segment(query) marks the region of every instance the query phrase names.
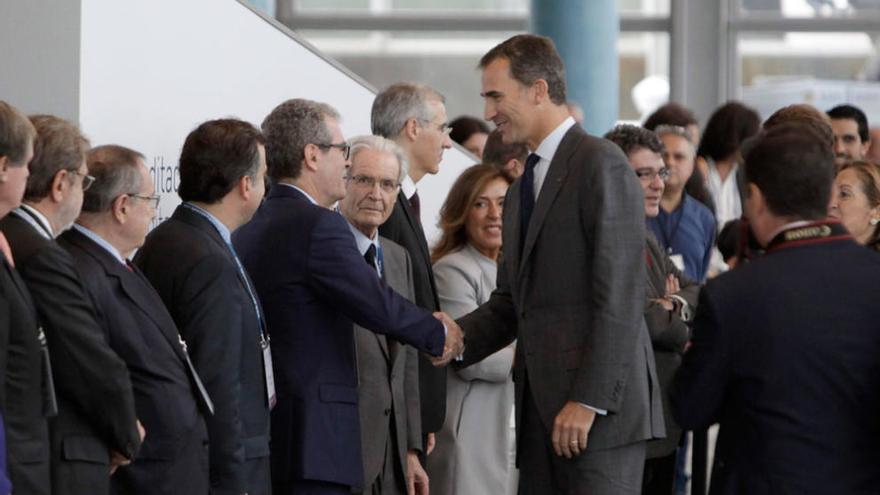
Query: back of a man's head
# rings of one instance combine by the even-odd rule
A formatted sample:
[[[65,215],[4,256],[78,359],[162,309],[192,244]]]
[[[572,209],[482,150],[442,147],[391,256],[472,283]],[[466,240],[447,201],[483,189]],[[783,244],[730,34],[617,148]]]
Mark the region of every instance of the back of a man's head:
[[[676,102],[668,102],[657,109],[643,122],[643,128],[650,130],[656,130],[657,127],[662,125],[671,126],[676,126],[685,128],[689,126],[698,124],[697,118],[691,110]]]
[[[266,143],[262,133],[249,123],[238,119],[227,118],[204,122],[188,135],[183,146],[179,163],[180,171],[180,182],[178,193],[182,201],[194,201],[210,204],[216,203],[225,197],[235,186],[242,177],[256,178],[260,164],[259,146]]]
[[[407,82],[402,82],[391,85],[378,94],[374,100],[371,111],[371,124],[372,134],[391,139],[397,138],[409,119],[416,119],[423,123],[430,122],[435,116],[430,114],[429,101],[445,102],[443,95],[427,85]]]
[[[482,158],[482,163],[491,166],[502,169],[513,159],[518,160],[524,164],[528,156],[528,149],[525,143],[517,143],[505,144],[500,132],[496,130],[490,133],[487,139]]]
[[[34,143],[34,156],[29,166],[30,173],[24,197],[26,201],[38,202],[49,194],[55,175],[62,170],[67,170],[73,172],[79,170],[85,158],[86,152],[89,148],[89,142],[76,126],[65,120],[51,115],[38,115],[29,117],[36,131],[37,137]]]
[[[83,193],[82,213],[105,213],[110,211],[114,200],[121,195],[126,194],[132,195],[138,194],[141,187],[143,179],[138,165],[145,159],[142,154],[134,150],[118,145],[104,145],[91,149],[87,154],[87,163],[89,170],[89,174],[96,178],[93,185]]]
[[[19,166],[27,164],[21,163],[30,152],[28,148],[32,147],[36,135],[36,131],[28,118],[15,108],[0,99],[0,157],[6,157],[11,163]]]
[[[826,217],[835,170],[833,153],[812,128],[800,123],[789,123],[773,127],[757,138],[746,154],[744,168],[746,182],[755,184],[762,193],[771,212],[780,218],[812,220]]]
[[[811,105],[807,104],[793,104],[779,109],[775,112],[764,122],[762,127],[766,131],[787,124],[796,124],[803,125],[810,128],[819,137],[821,141],[826,143],[832,147],[834,143],[834,138],[833,131],[827,116]]]
[[[855,106],[847,104],[841,104],[827,111],[827,115],[830,119],[839,120],[854,120],[857,124],[859,137],[864,144],[870,140],[870,130],[866,114],[859,108]]]
[[[332,137],[326,123],[327,119],[339,120],[339,114],[334,108],[327,104],[304,99],[291,99],[275,107],[262,123],[262,129],[265,140],[267,175],[275,182],[285,179],[297,179],[302,171],[302,163],[305,157],[305,148],[307,144],[322,145],[330,144]]]
[[[547,37],[529,34],[523,34],[514,36],[494,47],[482,57],[479,63],[479,68],[484,69],[497,59],[506,59],[510,65],[510,76],[522,85],[529,86],[539,79],[545,80],[548,86],[547,93],[553,104],[560,105],[565,105],[567,100],[565,66],[552,40]]]

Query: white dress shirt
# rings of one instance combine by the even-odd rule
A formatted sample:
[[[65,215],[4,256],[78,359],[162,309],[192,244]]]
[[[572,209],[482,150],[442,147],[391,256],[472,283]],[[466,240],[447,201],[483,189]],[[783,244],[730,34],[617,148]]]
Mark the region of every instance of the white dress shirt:
[[[540,158],[534,169],[534,188],[536,200],[540,193],[544,181],[548,172],[552,160],[563,138],[570,128],[575,125],[575,121],[572,117],[568,117],[540,143],[536,150],[531,152],[541,157]]]

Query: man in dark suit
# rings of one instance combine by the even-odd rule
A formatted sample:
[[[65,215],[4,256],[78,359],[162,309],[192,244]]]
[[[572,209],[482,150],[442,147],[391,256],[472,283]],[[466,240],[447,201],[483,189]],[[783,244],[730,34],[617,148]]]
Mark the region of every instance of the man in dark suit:
[[[407,153],[408,173],[401,183],[398,199],[390,218],[380,227],[379,233],[384,237],[404,247],[410,255],[415,283],[415,304],[430,311],[438,311],[439,307],[430,254],[421,222],[419,197],[416,185],[426,174],[437,174],[444,150],[453,146],[449,134],[452,129],[448,126],[444,98],[439,92],[425,85],[398,82],[377,95],[372,107],[371,124],[373,134],[393,140]],[[437,369],[425,358],[419,364],[422,432],[426,437],[424,453],[428,454],[433,450],[434,434],[442,428],[446,410],[446,370]]]
[[[211,493],[265,495],[271,490],[269,468],[269,400],[265,370],[271,371],[271,361],[263,363],[263,350],[268,350],[269,340],[256,295],[232,248],[231,233],[250,219],[263,197],[266,168],[262,134],[249,123],[233,119],[204,122],[187,137],[181,154],[179,194],[184,203],[177,208],[172,216],[149,234],[135,261],[161,296],[186,342],[194,364],[214,403],[215,413],[207,418],[210,447]]]
[[[720,423],[710,490],[711,494],[848,493],[876,493],[880,480],[875,451],[880,432],[880,360],[880,286],[880,255],[855,243],[839,222],[825,218],[835,168],[833,153],[819,135],[801,124],[788,124],[768,130],[746,154],[744,168],[747,192],[744,210],[755,239],[766,249],[765,254],[709,282],[701,293],[690,350],[685,355],[673,387],[673,413],[685,429],[705,428],[715,422]]]
[[[617,494],[640,493],[646,440],[663,435],[663,419],[650,341],[643,317],[645,301],[644,210],[641,188],[625,157],[613,143],[587,135],[569,115],[565,100],[564,65],[549,38],[524,34],[504,41],[482,57],[482,91],[487,119],[494,121],[505,142],[525,142],[531,150],[523,176],[509,188],[503,214],[504,260],[499,264],[497,288],[487,303],[458,321],[468,338],[463,365],[479,361],[517,338],[517,355],[514,370],[518,424],[518,464],[520,468],[520,493]]]
[[[0,380],[0,410],[4,417],[6,440],[1,451],[8,464],[4,463],[9,478],[21,492],[45,495],[50,494],[48,435],[44,404],[44,380],[41,350],[42,330],[38,327],[36,310],[24,282],[14,268],[13,256],[5,235],[0,230]],[[36,132],[30,121],[12,106],[0,100],[0,218],[20,205],[28,177],[28,164],[33,156],[33,148]]]
[[[253,281],[265,311],[267,325],[272,331],[272,350],[279,401],[272,412],[271,445],[274,494],[348,493],[363,484],[353,322],[435,356],[452,354],[461,349],[461,334],[453,324],[444,340],[444,328],[430,313],[422,311],[385,286],[359,253],[345,220],[329,207],[344,196],[349,147],[341,133],[338,114],[330,105],[294,98],[277,106],[264,121],[268,170],[274,185],[251,222],[241,227],[233,236],[235,248]]]
[[[96,178],[94,187],[87,191],[77,224],[59,237],[59,244],[71,254],[85,289],[95,308],[100,326],[111,347],[126,363],[133,385],[136,410],[148,433],[132,464],[117,470],[111,481],[113,492],[129,494],[185,494],[204,495],[209,492],[207,436],[203,414],[210,414],[212,406],[186,353],[186,347],[161,299],[140,271],[126,260],[143,243],[158,202],[150,175],[140,154],[125,147],[110,145],[92,149],[88,154],[88,170]]]
[[[373,333],[355,324],[355,337],[359,382],[358,386],[364,473],[364,493],[373,495],[388,494],[425,493],[428,486],[427,476],[416,455],[422,448],[419,401],[417,352],[411,346],[403,346],[388,336]],[[393,210],[400,182],[406,175],[405,158],[401,149],[392,141],[376,136],[362,136],[351,140],[351,163],[345,197],[339,202],[339,210],[348,222],[359,251],[387,284],[412,302],[413,298],[413,277],[409,257],[402,247],[378,235],[378,227],[387,220]]]
[[[57,415],[49,422],[52,494],[70,494],[106,492],[109,488],[109,473],[118,465],[129,462],[135,455],[141,441],[138,428],[131,384],[124,362],[110,347],[95,318],[95,312],[84,291],[69,254],[54,242],[54,237],[70,226],[80,209],[84,190],[92,183],[84,160],[88,143],[75,126],[59,118],[51,116],[36,116],[31,119],[37,131],[35,152],[22,205],[0,221],[0,227],[15,253],[16,268],[28,286],[45,333],[57,397]]]

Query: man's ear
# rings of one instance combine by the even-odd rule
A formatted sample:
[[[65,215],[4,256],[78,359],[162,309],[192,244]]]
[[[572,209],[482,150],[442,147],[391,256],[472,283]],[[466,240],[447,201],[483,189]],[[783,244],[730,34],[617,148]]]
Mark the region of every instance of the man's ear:
[[[757,209],[756,213],[765,211],[767,206],[763,193],[757,185],[753,182],[749,182],[746,189],[745,193],[746,199],[753,202]]]
[[[401,132],[408,140],[412,141],[416,141],[421,131],[421,127],[419,124],[418,119],[414,118],[409,118],[405,123],[403,128]]]
[[[243,176],[239,178],[239,179],[235,187],[239,194],[240,198],[245,200],[249,199],[254,187],[254,181],[257,180],[256,177]]]
[[[5,183],[7,179],[8,170],[10,166],[10,162],[8,157],[3,154],[0,158],[0,184]]]
[[[547,82],[543,79],[539,79],[534,82],[530,88],[533,93],[534,103],[539,104],[544,102],[548,99],[549,87]]]
[[[306,145],[304,149],[303,168],[313,171],[317,171],[318,167],[317,165],[321,151],[320,147],[310,143]]]
[[[73,174],[69,170],[63,169],[57,172],[53,178],[50,188],[49,196],[54,202],[59,203],[63,201],[65,196],[71,187],[71,179]]]
[[[123,224],[127,221],[128,211],[131,207],[130,197],[126,194],[121,194],[115,198],[111,204],[111,209],[114,219],[121,224]]]

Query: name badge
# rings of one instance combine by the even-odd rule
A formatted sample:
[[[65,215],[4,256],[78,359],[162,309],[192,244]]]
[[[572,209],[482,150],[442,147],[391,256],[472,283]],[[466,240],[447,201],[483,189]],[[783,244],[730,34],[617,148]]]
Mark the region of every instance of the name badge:
[[[267,401],[270,410],[275,406],[277,399],[274,380],[273,365],[269,339],[261,341],[263,357],[264,371],[266,387]]]
[[[685,270],[685,266],[684,262],[683,255],[679,254],[672,254],[668,256],[672,262],[679,270],[683,272]]]

